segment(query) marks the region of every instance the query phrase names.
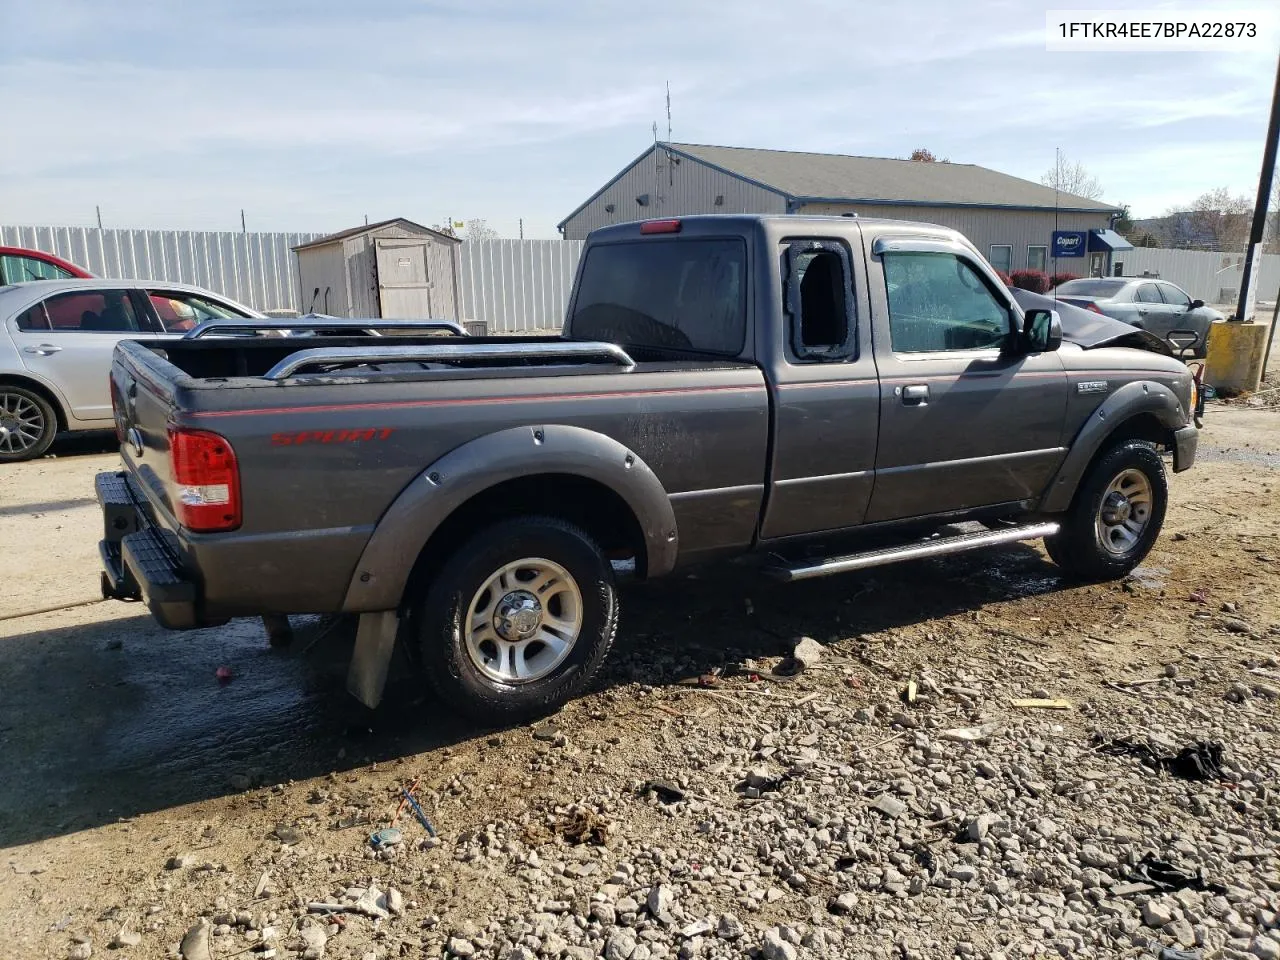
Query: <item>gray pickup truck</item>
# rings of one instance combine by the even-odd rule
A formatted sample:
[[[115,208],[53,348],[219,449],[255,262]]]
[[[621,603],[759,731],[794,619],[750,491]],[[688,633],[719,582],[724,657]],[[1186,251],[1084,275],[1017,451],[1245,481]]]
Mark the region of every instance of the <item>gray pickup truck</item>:
[[[656,578],[693,563],[755,552],[767,571],[785,582],[1040,537],[1069,576],[1090,579],[1118,578],[1142,561],[1159,533],[1168,501],[1162,450],[1178,472],[1193,465],[1197,439],[1194,378],[1168,351],[1120,346],[1131,328],[1065,341],[1057,311],[1021,308],[971,243],[953,230],[924,224],[844,218],[705,216],[611,226],[593,233],[585,247],[562,337],[344,336],[337,328],[309,338],[216,338],[200,327],[181,341],[121,343],[112,369],[112,394],[124,470],[96,478],[105,523],[103,591],[109,598],[144,599],[159,622],[177,630],[217,624],[234,617],[340,612],[360,615],[347,685],[366,704],[379,702],[395,640],[406,643],[441,699],[492,720],[531,716],[552,709],[587,686],[614,642],[618,621],[617,576]]]

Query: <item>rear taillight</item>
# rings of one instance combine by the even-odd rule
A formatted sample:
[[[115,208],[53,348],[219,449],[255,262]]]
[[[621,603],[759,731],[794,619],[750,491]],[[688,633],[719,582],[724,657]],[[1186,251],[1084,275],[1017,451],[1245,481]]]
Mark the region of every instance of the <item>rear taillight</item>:
[[[1089,303],[1085,305],[1085,309],[1096,313],[1102,315],[1103,311],[1094,303]]]
[[[170,455],[175,491],[175,512],[180,523],[193,532],[216,532],[236,529],[241,523],[241,502],[237,458],[227,439],[211,432],[181,428],[169,428]]]

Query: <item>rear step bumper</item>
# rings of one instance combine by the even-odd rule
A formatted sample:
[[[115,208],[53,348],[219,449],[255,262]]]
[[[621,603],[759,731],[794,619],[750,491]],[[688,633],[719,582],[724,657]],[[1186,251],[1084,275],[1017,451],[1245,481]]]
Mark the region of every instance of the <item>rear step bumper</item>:
[[[766,568],[766,574],[786,582],[797,581],[869,568],[908,560],[947,555],[985,547],[1052,536],[1060,529],[1058,522],[1043,522],[1020,526],[920,541],[908,544],[815,561],[807,561],[786,565],[777,565]]]
[[[104,538],[98,546],[103,567],[101,582],[103,596],[109,599],[144,600],[153,615],[161,625],[171,629],[191,629],[203,625],[198,614],[198,593],[195,583],[188,579],[175,559],[176,553],[165,543],[163,531],[147,524],[123,473],[99,473],[95,480],[95,488],[104,519]]]

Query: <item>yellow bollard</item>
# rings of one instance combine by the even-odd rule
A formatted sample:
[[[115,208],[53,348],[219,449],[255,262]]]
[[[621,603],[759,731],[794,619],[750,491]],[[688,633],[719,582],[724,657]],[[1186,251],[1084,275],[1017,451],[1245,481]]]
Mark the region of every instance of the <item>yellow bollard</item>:
[[[1208,341],[1204,380],[1218,391],[1228,395],[1256,391],[1260,384],[1263,356],[1267,345],[1268,323],[1219,321],[1212,324]]]

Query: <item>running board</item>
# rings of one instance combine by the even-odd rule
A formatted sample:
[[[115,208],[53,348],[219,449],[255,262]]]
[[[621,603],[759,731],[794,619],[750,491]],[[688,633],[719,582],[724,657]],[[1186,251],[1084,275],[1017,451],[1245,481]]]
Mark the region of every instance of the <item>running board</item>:
[[[880,566],[907,560],[948,555],[985,547],[1052,536],[1061,528],[1057,522],[1045,522],[1027,525],[940,538],[811,562],[798,562],[793,565],[768,567],[765,572],[772,577],[787,582],[797,581]]]

